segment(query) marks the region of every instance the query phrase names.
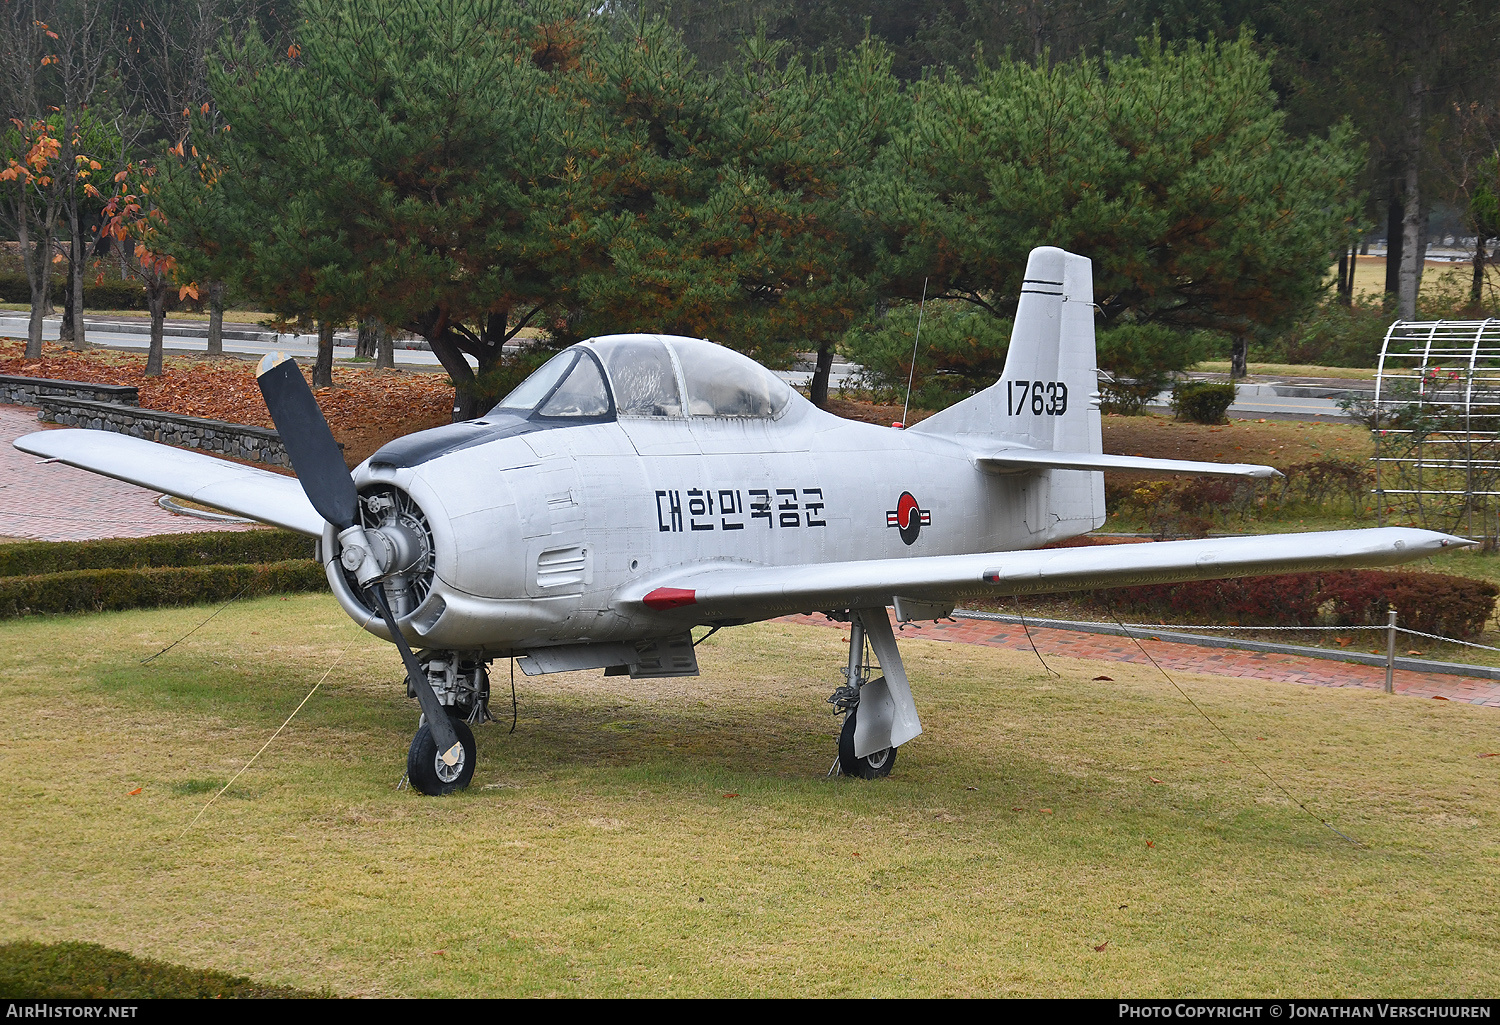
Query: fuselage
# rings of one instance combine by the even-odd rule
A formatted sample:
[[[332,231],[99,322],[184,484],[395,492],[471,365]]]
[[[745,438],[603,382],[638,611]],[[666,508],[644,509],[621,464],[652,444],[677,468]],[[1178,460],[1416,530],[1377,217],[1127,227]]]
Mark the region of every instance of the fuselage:
[[[552,644],[634,639],[683,628],[681,614],[668,617],[613,601],[618,588],[682,567],[724,563],[776,566],[1027,549],[1095,527],[1093,506],[1053,492],[1090,491],[1089,473],[1056,471],[998,476],[978,471],[968,450],[950,438],[850,421],[818,409],[797,394],[775,418],[640,417],[528,430],[484,442],[485,420],[433,430],[436,455],[420,460],[383,459],[379,452],[355,471],[357,486],[392,485],[409,494],[424,512],[432,533],[434,579],[430,594],[402,620],[409,640],[432,647],[484,650],[496,654]],[[348,613],[382,635],[334,562],[329,576]],[[419,450],[423,435],[403,440],[405,451]],[[467,431],[474,439],[444,452]]]

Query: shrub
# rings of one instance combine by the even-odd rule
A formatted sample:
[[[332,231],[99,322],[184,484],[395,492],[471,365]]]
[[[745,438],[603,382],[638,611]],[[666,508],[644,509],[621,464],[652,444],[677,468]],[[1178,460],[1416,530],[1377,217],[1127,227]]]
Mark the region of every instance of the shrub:
[[[1387,328],[1397,315],[1386,308],[1382,298],[1346,305],[1339,302],[1329,302],[1319,305],[1280,336],[1263,343],[1252,343],[1256,361],[1264,362],[1342,367],[1375,367]]]
[[[1362,513],[1365,501],[1373,484],[1373,470],[1366,464],[1340,459],[1328,459],[1291,465],[1285,469],[1287,494],[1316,507],[1330,501],[1347,500],[1355,513]]]
[[[1234,479],[1203,477],[1187,481],[1161,480],[1123,483],[1106,476],[1106,503],[1111,510],[1135,512],[1144,518],[1161,539],[1176,536],[1200,536],[1212,523],[1203,517],[1227,517],[1232,514],[1246,521],[1259,512],[1284,512],[1287,506],[1298,505],[1318,510],[1363,512],[1374,474],[1367,464],[1339,459],[1328,459],[1287,466],[1281,479]]]
[[[322,566],[312,559],[296,559],[257,565],[219,565],[130,569],[92,569],[0,578],[0,619],[43,613],[112,611],[132,608],[187,605],[227,601],[243,591],[245,597],[324,590],[328,587]]]
[[[0,577],[27,576],[79,570],[266,563],[314,557],[314,539],[286,530],[257,529],[240,531],[215,531],[153,536],[133,539],[115,539],[69,542],[20,542],[0,545]]]
[[[211,970],[193,969],[148,959],[142,959],[92,943],[68,942],[49,944],[14,942],[0,945],[0,999],[78,999],[107,1000],[237,998],[308,998],[320,994],[259,983],[247,978]]]
[[[1234,623],[1243,625],[1318,626],[1384,625],[1388,606],[1397,608],[1401,627],[1462,639],[1478,635],[1493,612],[1500,589],[1491,583],[1437,573],[1414,573],[1371,570],[1351,570],[1118,588],[1087,596],[1090,601],[1107,608],[1157,616],[1188,617],[1206,623]]]
[[[1235,401],[1236,390],[1234,384],[1202,381],[1182,381],[1173,388],[1171,407],[1176,418],[1203,424],[1215,425],[1225,422],[1225,411]]]
[[[1100,379],[1101,411],[1126,415],[1143,415],[1148,403],[1169,386],[1173,375],[1208,357],[1212,349],[1213,336],[1205,332],[1184,332],[1153,324],[1123,323],[1097,331],[1097,363],[1104,372]]]

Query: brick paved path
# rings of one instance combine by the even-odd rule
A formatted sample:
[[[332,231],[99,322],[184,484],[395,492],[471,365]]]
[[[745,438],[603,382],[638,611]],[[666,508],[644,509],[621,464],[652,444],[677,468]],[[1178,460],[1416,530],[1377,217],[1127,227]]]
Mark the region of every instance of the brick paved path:
[[[37,421],[35,409],[15,406],[0,406],[0,536],[52,541],[147,536],[159,534],[248,528],[170,513],[156,505],[159,493],[58,463],[40,463],[37,457],[17,450],[10,444],[15,438],[45,426]]]
[[[1385,668],[1292,655],[1207,647],[1142,639],[1141,643],[1163,669],[1202,672],[1222,676],[1257,678],[1322,686],[1384,689]],[[1119,662],[1150,664],[1138,645],[1126,637],[1033,627],[1029,631],[1040,654]],[[1393,675],[1396,693],[1414,697],[1437,698],[1500,707],[1500,681],[1399,670]],[[1033,647],[1021,626],[990,621],[965,619],[951,622],[921,624],[921,630],[909,626],[902,636],[1028,651]],[[842,627],[818,615],[786,617],[787,621]]]

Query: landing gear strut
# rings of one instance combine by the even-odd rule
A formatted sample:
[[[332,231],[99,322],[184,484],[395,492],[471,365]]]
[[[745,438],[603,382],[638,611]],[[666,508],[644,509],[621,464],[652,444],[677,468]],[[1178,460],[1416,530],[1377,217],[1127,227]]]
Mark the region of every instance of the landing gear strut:
[[[868,610],[849,610],[850,638],[848,666],[843,670],[846,681],[828,700],[845,717],[838,744],[838,758],[834,767],[840,774],[872,779],[889,775],[895,763],[897,747],[922,731],[884,607]],[[867,640],[877,656],[883,676],[872,676],[875,668],[867,657]]]

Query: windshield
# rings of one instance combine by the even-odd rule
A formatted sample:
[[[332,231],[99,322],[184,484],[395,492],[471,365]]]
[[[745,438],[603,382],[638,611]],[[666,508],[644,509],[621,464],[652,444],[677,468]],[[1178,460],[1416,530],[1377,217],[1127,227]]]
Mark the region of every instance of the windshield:
[[[597,363],[592,356],[575,346],[557,355],[532,374],[499,403],[492,412],[503,411],[525,417],[533,414],[545,417],[572,418],[592,418],[610,415],[610,402],[608,388]]]

